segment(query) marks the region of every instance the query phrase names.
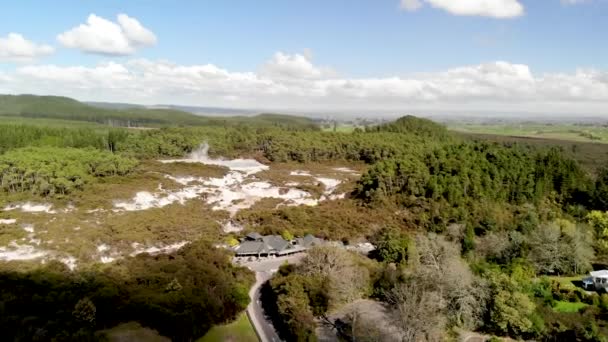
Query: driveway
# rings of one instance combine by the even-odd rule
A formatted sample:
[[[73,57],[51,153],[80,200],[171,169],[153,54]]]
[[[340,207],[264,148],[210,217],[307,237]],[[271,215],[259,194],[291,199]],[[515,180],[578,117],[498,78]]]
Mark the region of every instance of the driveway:
[[[260,295],[261,286],[272,277],[272,274],[276,272],[280,266],[286,263],[298,263],[304,256],[304,254],[296,255],[272,259],[267,259],[262,261],[248,262],[240,265],[247,267],[254,271],[256,275],[256,282],[250,290],[249,294],[251,301],[247,309],[247,313],[252,324],[262,342],[282,342],[272,324],[266,317],[261,304]]]

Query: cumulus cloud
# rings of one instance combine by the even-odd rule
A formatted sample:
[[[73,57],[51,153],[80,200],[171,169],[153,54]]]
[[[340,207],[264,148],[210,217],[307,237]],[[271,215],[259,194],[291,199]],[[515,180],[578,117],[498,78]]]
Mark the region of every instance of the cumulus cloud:
[[[40,57],[52,54],[54,52],[54,48],[48,45],[41,44],[37,44],[28,40],[21,35],[16,33],[10,33],[5,37],[0,37],[0,61],[6,61],[25,62],[32,61]]]
[[[63,95],[88,100],[130,102],[150,104],[167,103],[188,105],[221,106],[266,109],[284,109],[308,111],[395,111],[401,113],[413,110],[438,112],[457,111],[496,111],[583,114],[608,114],[608,72],[594,69],[580,69],[571,73],[535,74],[527,65],[500,61],[452,68],[439,72],[423,73],[401,76],[370,78],[346,78],[326,73],[299,54],[280,53],[274,56],[256,72],[234,72],[212,64],[194,65],[182,65],[161,61],[135,59],[120,63],[112,62],[90,67],[68,67],[49,65],[32,65],[19,67],[14,73],[7,75],[12,81],[3,85],[12,93],[33,93]]]
[[[261,73],[263,76],[267,76],[271,78],[286,79],[317,79],[333,73],[329,68],[321,68],[312,64],[311,59],[312,53],[310,50],[306,50],[304,54],[294,54],[292,55],[281,52],[276,52],[272,59],[263,66]]]
[[[449,0],[401,0],[401,7],[406,10],[411,11],[417,10],[423,6],[423,2],[435,8],[446,11],[454,15],[467,16],[479,16],[499,18],[511,18],[518,17],[524,14],[524,6],[517,0],[467,0],[463,1]],[[582,1],[580,0],[565,0],[568,1]]]
[[[119,56],[132,55],[140,48],[154,45],[157,41],[155,34],[146,28],[136,19],[124,14],[118,14],[116,23],[93,14],[88,17],[87,22],[58,35],[57,38],[60,43],[66,47],[78,49],[84,52],[107,55],[114,55]]]

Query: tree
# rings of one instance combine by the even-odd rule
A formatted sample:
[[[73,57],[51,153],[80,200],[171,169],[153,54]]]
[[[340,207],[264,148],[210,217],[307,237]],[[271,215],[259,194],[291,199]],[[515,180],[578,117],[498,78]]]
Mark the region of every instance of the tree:
[[[594,201],[593,205],[594,205],[596,209],[603,210],[608,210],[608,167],[603,167],[599,172],[596,180],[595,187],[594,196]]]
[[[173,280],[166,286],[165,291],[166,292],[177,292],[181,291],[183,287],[182,286],[177,279],[178,278],[173,278]]]
[[[588,222],[593,228],[595,232],[595,239],[596,243],[595,246],[597,253],[603,256],[608,255],[608,212],[596,211],[591,211],[586,217]]]
[[[444,335],[445,317],[442,313],[446,305],[444,300],[440,292],[425,287],[429,284],[418,282],[415,278],[409,281],[401,284],[394,288],[388,296],[390,302],[396,309],[397,314],[396,325],[402,330],[402,341],[407,342],[413,342],[422,340],[431,341],[443,341]]]
[[[374,237],[371,241],[376,248],[374,252],[380,261],[391,263],[404,263],[407,261],[408,251],[408,247],[410,244],[410,240],[408,236],[400,232],[396,229],[390,228],[384,228],[377,234]]]
[[[567,220],[560,219],[556,221],[561,227],[564,240],[570,253],[566,253],[567,270],[575,274],[582,274],[592,270],[592,261],[595,257],[593,246],[593,235],[588,226],[574,223]]]
[[[96,315],[96,308],[93,302],[89,298],[85,297],[78,301],[74,308],[73,313],[74,318],[79,321],[87,324],[91,325],[95,323]]]
[[[282,238],[287,241],[292,241],[294,238],[293,234],[292,234],[287,230],[283,230],[281,234]]]
[[[444,314],[448,319],[449,323],[468,329],[474,329],[482,324],[488,298],[488,288],[485,282],[473,275],[469,267],[461,257],[459,245],[455,242],[447,241],[445,237],[433,234],[416,236],[415,243],[419,255],[418,260],[419,266],[415,270],[413,274],[415,281],[430,290],[434,289],[441,295],[445,310]]]
[[[301,274],[314,279],[321,279],[320,284],[326,283],[326,293],[330,301],[330,306],[334,306],[348,302],[360,298],[368,291],[369,277],[369,273],[367,269],[355,262],[356,255],[342,249],[333,247],[316,247],[308,251],[307,255],[302,261],[299,267]]]
[[[535,332],[539,327],[535,326],[534,312],[536,307],[533,301],[526,294],[522,292],[520,284],[508,275],[503,273],[493,272],[490,277],[492,293],[490,307],[490,323],[492,327],[501,333],[517,336]]]
[[[503,290],[498,290],[494,295],[493,306],[491,312],[492,323],[498,327],[502,333],[513,333],[516,335],[533,331],[533,322],[530,318],[534,311],[535,305],[528,296],[520,292],[514,292]]]
[[[561,229],[555,224],[546,224],[540,226],[532,232],[529,239],[530,249],[530,260],[535,267],[538,273],[545,274],[563,273],[566,268],[565,252],[567,247],[561,240]]]

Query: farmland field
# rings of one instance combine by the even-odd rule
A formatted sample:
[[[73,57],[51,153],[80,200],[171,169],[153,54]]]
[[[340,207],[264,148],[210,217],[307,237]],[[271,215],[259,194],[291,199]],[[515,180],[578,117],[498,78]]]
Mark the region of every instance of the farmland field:
[[[572,124],[512,123],[483,124],[463,123],[448,124],[448,128],[454,131],[467,133],[486,134],[549,139],[588,142],[608,143],[608,127],[596,125],[592,126]]]

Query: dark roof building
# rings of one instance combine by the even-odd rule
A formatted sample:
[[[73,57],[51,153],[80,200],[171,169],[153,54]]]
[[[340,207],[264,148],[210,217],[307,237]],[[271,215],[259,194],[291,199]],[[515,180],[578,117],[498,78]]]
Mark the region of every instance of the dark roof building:
[[[271,235],[263,236],[255,232],[247,235],[243,242],[238,246],[235,249],[236,256],[240,257],[247,256],[254,256],[258,257],[265,256],[281,256],[288,255],[305,251],[308,248],[319,245],[324,241],[311,235],[308,235],[303,238],[296,239],[296,243],[292,245],[290,242],[277,235]]]
[[[261,239],[263,236],[260,234],[256,232],[252,232],[252,233],[247,234],[246,239],[248,240],[255,241]]]
[[[310,234],[308,234],[302,238],[296,238],[295,240],[297,245],[301,246],[305,248],[309,248],[322,245],[326,242],[325,241],[314,236]]]

